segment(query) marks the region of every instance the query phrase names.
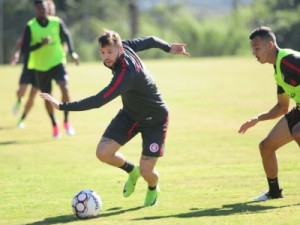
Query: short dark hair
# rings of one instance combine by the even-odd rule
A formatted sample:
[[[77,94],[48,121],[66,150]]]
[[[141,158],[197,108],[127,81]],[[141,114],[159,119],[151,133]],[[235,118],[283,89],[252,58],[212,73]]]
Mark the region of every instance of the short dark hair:
[[[108,30],[104,29],[104,30],[98,37],[98,42],[100,46],[100,47],[111,46],[122,46],[122,44],[120,36],[117,32],[110,30]]]
[[[250,40],[252,40],[256,37],[258,36],[265,40],[269,41],[273,41],[276,42],[276,37],[274,33],[271,28],[264,26],[260,26],[262,27],[259,27],[252,31],[252,32],[249,37]]]
[[[34,5],[43,4],[44,2],[44,0],[34,0]]]

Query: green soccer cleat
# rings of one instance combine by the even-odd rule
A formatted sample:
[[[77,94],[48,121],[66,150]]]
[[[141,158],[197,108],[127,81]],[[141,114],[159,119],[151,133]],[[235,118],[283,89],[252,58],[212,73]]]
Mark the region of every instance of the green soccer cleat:
[[[124,186],[123,191],[123,195],[124,197],[128,197],[134,192],[136,183],[138,179],[140,176],[140,170],[139,166],[134,166],[134,168],[129,174],[129,176]]]
[[[144,206],[153,206],[157,204],[157,201],[160,190],[159,185],[158,184],[155,190],[149,190],[148,188],[144,204]]]

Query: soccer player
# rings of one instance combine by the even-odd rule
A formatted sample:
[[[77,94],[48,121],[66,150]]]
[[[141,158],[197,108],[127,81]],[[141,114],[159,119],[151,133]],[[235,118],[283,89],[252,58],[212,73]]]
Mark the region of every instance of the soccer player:
[[[25,127],[25,119],[33,105],[35,96],[38,91],[38,88],[34,73],[34,70],[28,69],[27,65],[29,56],[29,52],[24,52],[24,48],[23,50],[24,44],[24,33],[23,33],[17,44],[16,49],[13,55],[11,62],[11,64],[15,65],[19,60],[20,54],[23,54],[23,66],[21,75],[19,81],[19,87],[17,91],[17,101],[14,106],[13,109],[13,114],[17,115],[19,113],[21,105],[22,98],[25,94],[27,88],[30,83],[31,87],[29,96],[27,101],[24,107],[24,110],[20,118],[17,123],[17,126],[21,128]],[[51,0],[47,0],[48,8],[47,6],[48,14],[51,15],[55,15],[56,11],[54,2]]]
[[[52,89],[52,80],[55,80],[59,86],[62,93],[62,101],[70,101],[69,92],[67,87],[68,81],[68,76],[64,66],[66,62],[65,52],[62,43],[65,41],[68,45],[69,53],[77,66],[79,63],[79,58],[77,54],[74,50],[72,38],[64,22],[60,18],[53,16],[48,16],[47,11],[48,4],[46,0],[34,0],[36,17],[29,21],[26,27],[24,35],[24,49],[29,52],[30,55],[27,68],[35,70],[35,75],[39,88],[42,92],[51,93]],[[45,105],[53,126],[53,138],[60,138],[60,133],[58,125],[54,115],[54,111],[52,106],[49,102],[45,101]],[[68,135],[73,135],[75,132],[68,119],[69,112],[64,110],[64,127]]]
[[[289,49],[282,49],[277,44],[275,35],[269,27],[259,27],[252,32],[250,36],[252,52],[259,62],[263,64],[266,63],[272,64],[274,68],[274,77],[277,84],[277,102],[272,108],[267,111],[255,116],[244,123],[239,129],[239,133],[243,134],[250,128],[256,125],[258,122],[277,118],[284,115],[265,138],[260,142],[259,147],[263,165],[269,188],[267,192],[254,198],[253,201],[264,201],[270,199],[282,198],[282,189],[279,184],[278,177],[278,165],[276,155],[276,150],[288,143],[295,140],[300,147],[300,144],[300,91],[300,52]],[[289,108],[289,99],[293,99],[297,105],[293,109],[288,112]]]
[[[112,166],[120,168],[128,173],[129,177],[123,189],[123,196],[128,197],[134,192],[136,183],[140,175],[144,178],[148,185],[144,206],[150,206],[155,205],[159,193],[158,178],[158,174],[155,168],[158,158],[163,155],[166,135],[168,124],[168,110],[165,102],[158,91],[150,73],[136,53],[137,52],[152,48],[158,48],[170,53],[175,54],[189,55],[185,50],[185,44],[170,44],[156,37],[147,37],[122,41],[118,33],[109,30],[105,30],[98,38],[100,54],[105,66],[112,70],[113,77],[108,86],[95,95],[86,98],[78,101],[60,103],[50,95],[46,93],[41,93],[41,97],[52,103],[55,108],[61,110],[78,111],[87,110],[100,107],[121,95],[123,107],[117,114],[106,129],[97,147],[96,154],[99,160]],[[125,144],[139,133],[141,133],[142,141],[142,151],[139,166],[134,164],[126,159],[119,151],[120,147]]]

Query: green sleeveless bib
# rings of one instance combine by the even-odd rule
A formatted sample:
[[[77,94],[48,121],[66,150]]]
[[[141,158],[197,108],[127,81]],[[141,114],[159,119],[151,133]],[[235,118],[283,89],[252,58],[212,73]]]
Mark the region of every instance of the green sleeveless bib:
[[[278,53],[277,59],[276,62],[276,70],[274,74],[275,79],[278,85],[282,87],[287,95],[296,102],[297,106],[300,105],[300,86],[295,87],[288,84],[284,82],[284,76],[281,71],[280,66],[282,58],[288,55],[292,54],[299,55],[300,57],[300,52],[295,51],[291,49],[280,49]]]
[[[60,35],[60,25],[59,18],[50,16],[48,18],[49,21],[47,27],[42,27],[35,18],[27,22],[31,32],[31,38],[30,47],[40,42],[44,38],[48,37],[52,39],[50,43],[30,52],[28,64],[28,69],[34,69],[40,71],[47,71],[55,66],[66,62],[66,58],[64,50],[61,42]]]

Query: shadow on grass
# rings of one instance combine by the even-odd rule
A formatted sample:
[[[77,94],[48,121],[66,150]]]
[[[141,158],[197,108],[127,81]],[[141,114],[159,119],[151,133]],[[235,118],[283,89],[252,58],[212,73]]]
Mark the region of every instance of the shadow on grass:
[[[4,141],[0,142],[0,146],[3,145],[11,145],[19,143],[16,141],[11,140],[13,141]]]
[[[51,217],[43,219],[43,220],[25,224],[23,225],[49,225],[66,223],[70,223],[74,221],[78,221],[79,219],[74,215],[62,215],[64,216]],[[141,207],[137,207],[123,210],[119,207],[118,207],[113,208],[106,210],[111,212],[102,212],[96,217],[94,219],[102,217],[106,217],[113,216],[121,214],[132,211],[138,210],[144,207],[142,207],[141,205]],[[84,219],[84,220],[88,221],[90,219]]]
[[[190,209],[190,212],[176,214],[172,215],[160,216],[154,216],[144,217],[133,219],[136,220],[153,220],[165,218],[183,218],[204,217],[225,216],[229,216],[235,214],[247,214],[260,212],[262,211],[275,209],[280,208],[299,206],[300,204],[300,203],[296,204],[281,206],[275,207],[277,206],[264,206],[255,204],[252,202],[248,202],[246,203],[240,203],[234,204],[224,205],[220,208],[216,208],[202,209],[194,208]]]
[[[145,207],[142,206],[138,206],[140,207],[129,208],[131,209],[126,209],[122,210],[121,208],[112,208],[107,210],[107,211],[111,211],[113,212],[104,213],[104,212],[99,215],[99,217],[106,217],[122,214],[127,212],[139,210],[140,209]]]
[[[23,224],[26,225],[48,225],[64,223],[70,223],[79,219],[74,215],[63,215],[61,216],[46,218],[40,221],[38,221],[31,223]]]

